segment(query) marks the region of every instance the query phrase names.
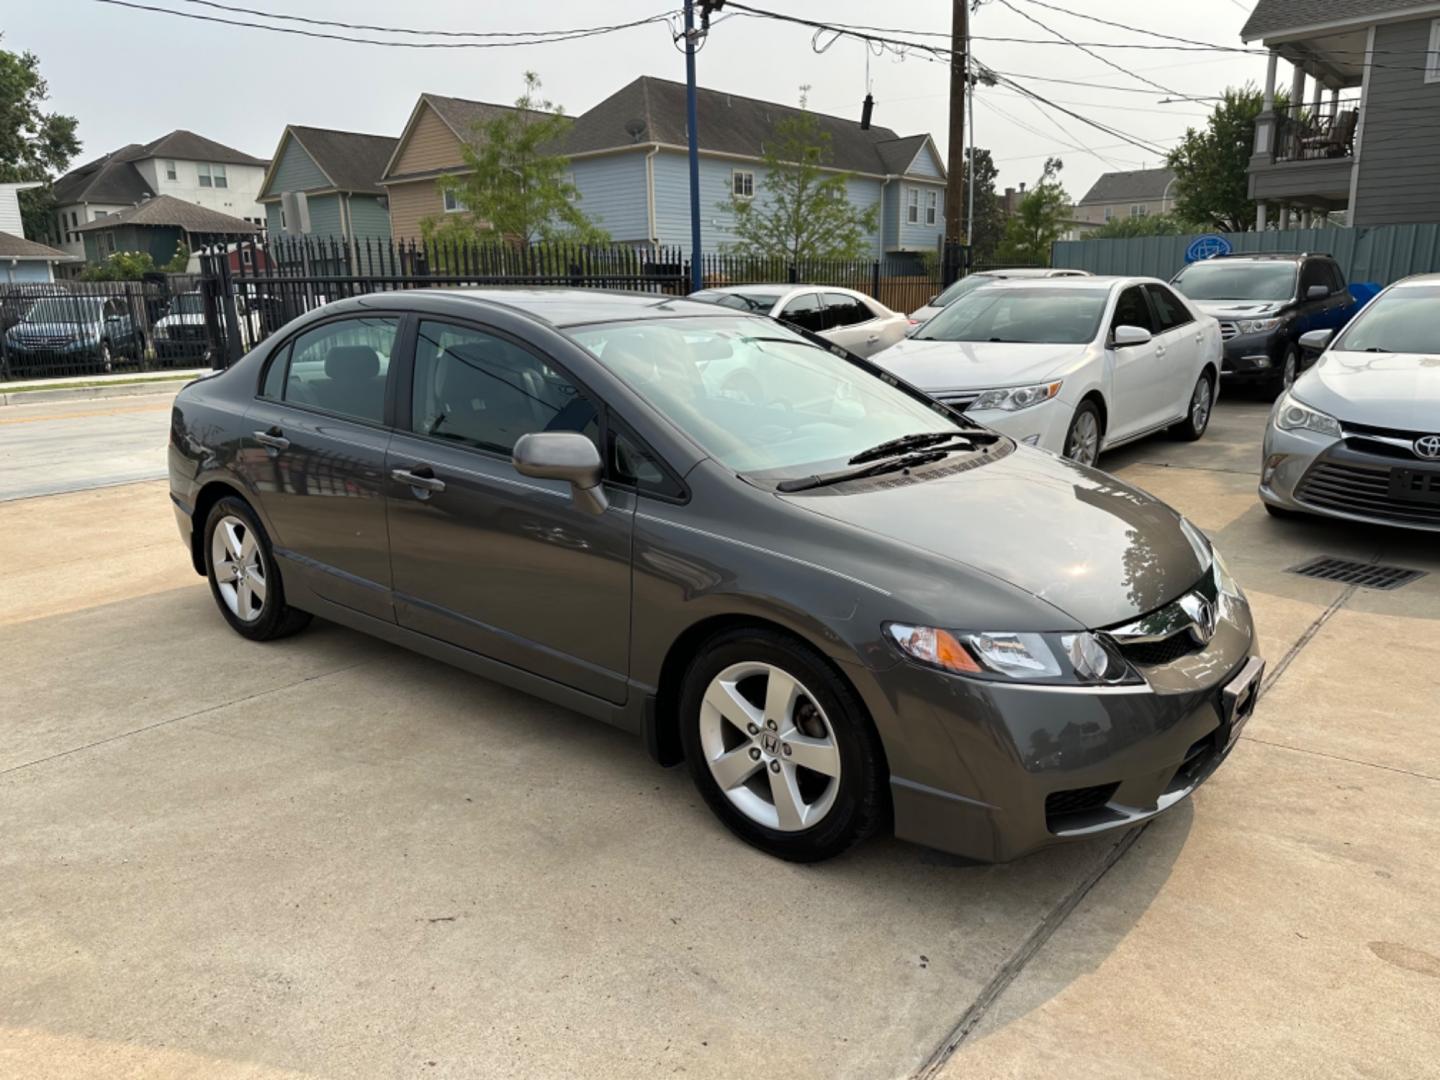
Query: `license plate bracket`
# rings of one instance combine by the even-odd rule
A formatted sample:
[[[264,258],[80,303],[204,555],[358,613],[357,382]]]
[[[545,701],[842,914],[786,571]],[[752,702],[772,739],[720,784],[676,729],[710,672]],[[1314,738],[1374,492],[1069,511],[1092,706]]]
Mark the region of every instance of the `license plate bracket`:
[[[1260,696],[1265,664],[1261,657],[1251,657],[1240,671],[1221,691],[1221,710],[1225,731],[1225,746],[1227,750],[1232,746],[1252,714]]]
[[[1402,467],[1396,467],[1391,470],[1389,480],[1389,494],[1391,498],[1401,501],[1431,505],[1440,505],[1440,470]]]

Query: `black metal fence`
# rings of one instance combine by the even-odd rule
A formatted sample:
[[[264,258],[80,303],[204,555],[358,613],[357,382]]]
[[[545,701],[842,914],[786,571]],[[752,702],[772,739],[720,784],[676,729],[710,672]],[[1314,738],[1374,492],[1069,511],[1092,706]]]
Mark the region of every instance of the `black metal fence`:
[[[143,282],[69,282],[31,286],[0,286],[3,315],[0,379],[138,369],[227,365],[296,317],[338,299],[395,290],[530,285],[620,289],[681,297],[691,291],[691,263],[683,249],[675,246],[540,244],[526,246],[482,243],[362,241],[286,236],[214,246],[201,254],[199,275],[155,275]],[[701,255],[702,285],[803,284],[846,287],[870,295],[895,311],[912,312],[968,270],[965,248],[953,245],[936,254],[905,253],[852,261],[761,259],[719,253]]]

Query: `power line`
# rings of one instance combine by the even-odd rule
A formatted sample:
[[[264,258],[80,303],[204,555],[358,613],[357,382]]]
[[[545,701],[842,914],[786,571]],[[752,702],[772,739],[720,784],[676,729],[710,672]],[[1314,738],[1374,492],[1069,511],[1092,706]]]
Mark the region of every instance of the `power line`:
[[[521,40],[477,41],[397,41],[351,36],[295,27],[274,26],[138,3],[133,0],[92,0],[97,3],[211,23],[326,40],[393,48],[416,49],[474,49],[509,48],[576,40],[667,21],[669,12],[607,27],[537,32],[550,35]],[[393,31],[416,33],[432,33],[428,31]]]

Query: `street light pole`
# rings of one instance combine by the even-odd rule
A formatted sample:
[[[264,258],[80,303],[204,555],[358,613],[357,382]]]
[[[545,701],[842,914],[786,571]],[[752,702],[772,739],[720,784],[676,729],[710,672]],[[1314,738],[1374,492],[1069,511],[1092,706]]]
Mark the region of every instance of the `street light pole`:
[[[688,141],[691,235],[691,289],[696,292],[702,288],[700,197],[697,122],[696,47],[694,0],[684,0],[684,18],[687,85],[687,137]]]

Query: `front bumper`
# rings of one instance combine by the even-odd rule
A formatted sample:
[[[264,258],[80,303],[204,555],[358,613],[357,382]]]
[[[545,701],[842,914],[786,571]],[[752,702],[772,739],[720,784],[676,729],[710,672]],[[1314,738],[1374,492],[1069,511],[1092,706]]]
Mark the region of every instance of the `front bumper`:
[[[1006,861],[1054,844],[1121,829],[1153,817],[1183,800],[1218,767],[1234,747],[1234,701],[1227,703],[1226,690],[1244,683],[1253,691],[1237,720],[1243,724],[1258,694],[1260,666],[1249,608],[1241,601],[1221,623],[1209,645],[1201,651],[1142,669],[1149,685],[1135,688],[1052,688],[994,683],[952,676],[904,662],[876,679],[883,701],[872,703],[872,711],[894,718],[909,745],[892,750],[887,737],[896,836],[981,861]]]
[[[978,410],[972,408],[965,411],[966,418],[1002,433],[1022,444],[1036,446],[1059,454],[1063,453],[1065,441],[1075,409],[1058,397],[1018,411],[994,409]]]
[[[1364,449],[1365,438],[1334,438],[1305,430],[1288,431],[1278,428],[1272,419],[1265,430],[1259,495],[1263,502],[1281,509],[1358,522],[1381,524],[1427,531],[1440,531],[1440,501],[1399,494],[1406,488],[1423,487],[1440,494],[1440,463],[1427,463],[1403,454],[1374,452]],[[1395,470],[1404,470],[1407,484],[1401,484]]]
[[[1222,374],[1238,380],[1272,378],[1282,369],[1287,340],[1279,331],[1269,333],[1239,334],[1223,342]]]

